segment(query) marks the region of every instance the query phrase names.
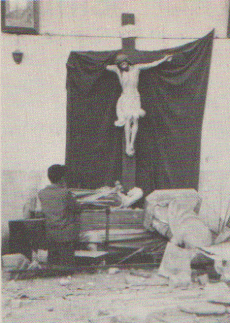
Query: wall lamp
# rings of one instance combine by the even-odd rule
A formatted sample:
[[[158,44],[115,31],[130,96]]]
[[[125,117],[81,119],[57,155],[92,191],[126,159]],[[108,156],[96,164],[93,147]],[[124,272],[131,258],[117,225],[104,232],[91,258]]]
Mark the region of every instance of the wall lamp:
[[[20,64],[22,62],[23,54],[23,53],[18,50],[17,50],[12,53],[13,57],[14,60],[16,64]]]

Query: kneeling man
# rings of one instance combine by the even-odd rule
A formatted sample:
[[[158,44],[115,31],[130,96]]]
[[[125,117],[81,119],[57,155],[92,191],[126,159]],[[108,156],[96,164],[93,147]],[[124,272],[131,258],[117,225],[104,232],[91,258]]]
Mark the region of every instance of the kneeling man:
[[[48,244],[49,255],[48,258],[50,263],[59,263],[63,265],[71,266],[74,265],[74,250],[75,244],[78,240],[80,225],[80,216],[81,210],[79,205],[75,201],[71,193],[67,188],[66,183],[67,168],[63,165],[53,165],[48,168],[48,177],[51,183],[39,192],[38,195],[41,205],[41,210],[44,215],[46,222],[46,237]]]

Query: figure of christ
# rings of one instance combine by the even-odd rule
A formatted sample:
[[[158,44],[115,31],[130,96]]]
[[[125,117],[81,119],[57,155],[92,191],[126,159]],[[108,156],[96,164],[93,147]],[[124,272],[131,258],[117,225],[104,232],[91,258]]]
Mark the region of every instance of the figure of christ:
[[[167,55],[162,59],[149,63],[142,64],[138,64],[132,65],[127,55],[119,53],[115,60],[115,65],[107,65],[106,69],[115,72],[118,76],[122,89],[121,95],[117,102],[116,109],[117,119],[114,124],[119,127],[124,126],[125,130],[126,154],[131,157],[134,155],[135,151],[134,146],[136,137],[138,130],[138,120],[140,117],[144,117],[146,113],[141,107],[140,92],[139,94],[138,87],[139,77],[140,71],[154,67],[166,61],[171,61],[172,57],[171,55]]]

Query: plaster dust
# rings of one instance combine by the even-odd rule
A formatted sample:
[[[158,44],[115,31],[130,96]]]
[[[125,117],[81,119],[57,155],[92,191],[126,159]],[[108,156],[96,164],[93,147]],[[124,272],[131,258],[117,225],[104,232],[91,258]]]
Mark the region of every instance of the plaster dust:
[[[195,282],[187,289],[171,289],[167,284],[167,280],[159,277],[155,270],[151,271],[143,270],[137,275],[132,274],[132,270],[123,269],[114,272],[116,274],[109,274],[109,271],[99,271],[93,274],[85,273],[74,274],[70,277],[61,277],[8,280],[3,277],[2,286],[2,323],[28,322],[39,323],[43,322],[56,323],[62,322],[67,323],[73,322],[78,323],[121,323],[182,322],[184,323],[193,322],[211,323],[218,322],[226,323],[230,321],[230,315],[226,309],[226,313],[221,315],[215,316],[211,315],[199,316],[195,314],[184,313],[178,308],[189,306],[191,302],[202,303],[206,302],[204,290],[202,286]],[[62,284],[63,279],[68,280],[68,284]]]

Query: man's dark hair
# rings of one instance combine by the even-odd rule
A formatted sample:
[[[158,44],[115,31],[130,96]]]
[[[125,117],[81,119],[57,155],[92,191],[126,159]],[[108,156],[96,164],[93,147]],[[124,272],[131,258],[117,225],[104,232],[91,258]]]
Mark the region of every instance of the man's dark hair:
[[[58,183],[62,178],[62,177],[66,176],[67,171],[67,167],[63,165],[56,164],[51,166],[48,169],[48,177],[51,183]]]

